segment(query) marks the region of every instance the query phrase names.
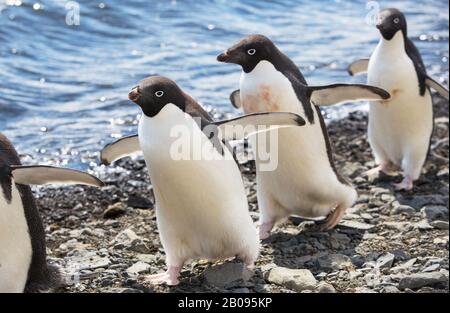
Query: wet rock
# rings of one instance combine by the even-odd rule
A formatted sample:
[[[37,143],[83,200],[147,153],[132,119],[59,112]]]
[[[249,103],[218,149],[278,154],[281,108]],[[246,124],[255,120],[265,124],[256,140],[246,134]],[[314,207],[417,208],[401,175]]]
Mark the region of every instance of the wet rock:
[[[443,285],[448,284],[448,277],[440,272],[431,272],[429,273],[419,273],[413,274],[406,276],[400,280],[399,284],[399,288],[403,290],[408,288],[409,289],[418,289],[426,286],[430,286]]]
[[[423,207],[427,205],[434,205],[443,206],[447,205],[448,201],[448,197],[445,197],[441,195],[421,195],[419,196],[407,197],[401,200],[402,203],[405,204],[409,205],[419,210]]]
[[[152,201],[146,198],[140,196],[134,195],[130,195],[127,201],[127,205],[133,208],[144,209],[146,209],[153,208],[153,204]]]
[[[120,202],[119,202],[109,206],[108,207],[105,211],[104,210],[103,217],[109,219],[116,218],[126,213],[126,210],[124,204]]]
[[[242,263],[226,263],[218,265],[209,267],[205,270],[204,274],[204,278],[205,282],[209,285],[220,287],[230,286],[240,281],[248,281],[253,275],[252,271],[248,270],[246,266]]]
[[[290,269],[282,267],[278,267],[271,270],[268,276],[268,281],[275,284],[280,285],[297,292],[301,292],[307,290],[313,290],[317,287],[317,282],[315,278],[312,273],[308,270],[304,269]]]
[[[449,211],[447,207],[443,206],[437,206],[434,205],[430,206],[426,206],[421,209],[422,214],[426,217],[428,221],[443,220],[447,220],[448,222],[449,215]]]

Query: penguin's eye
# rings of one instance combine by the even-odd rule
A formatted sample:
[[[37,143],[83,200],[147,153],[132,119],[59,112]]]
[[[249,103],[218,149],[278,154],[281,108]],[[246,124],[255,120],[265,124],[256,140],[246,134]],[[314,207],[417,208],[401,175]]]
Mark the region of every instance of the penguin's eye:
[[[247,51],[248,54],[252,56],[253,55],[256,53],[256,49],[252,49],[254,48],[250,49]]]
[[[156,91],[155,94],[155,96],[159,98],[163,96],[164,94],[164,92],[162,91]]]
[[[396,19],[395,17],[393,21],[396,25],[397,24],[400,22],[400,18],[396,17]]]

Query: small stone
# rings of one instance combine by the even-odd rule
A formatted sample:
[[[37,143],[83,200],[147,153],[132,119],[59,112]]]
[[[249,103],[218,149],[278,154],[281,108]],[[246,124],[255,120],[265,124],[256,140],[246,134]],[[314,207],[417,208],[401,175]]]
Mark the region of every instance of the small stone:
[[[109,206],[108,207],[104,212],[103,215],[104,218],[111,219],[116,218],[126,213],[125,207],[124,207],[123,203],[119,202]]]
[[[443,220],[448,220],[449,216],[449,212],[448,208],[444,206],[440,206],[430,205],[431,206],[426,206],[421,209],[421,211],[424,217],[426,217],[428,221]]]
[[[126,270],[128,274],[132,275],[130,276],[135,276],[150,269],[150,265],[146,263],[139,261],[134,264]]]
[[[393,286],[387,286],[382,289],[383,294],[384,293],[399,293],[400,291],[397,287]]]
[[[359,287],[355,288],[355,293],[376,293],[375,291],[366,287]]]
[[[319,293],[336,293],[336,290],[333,285],[330,284],[325,282],[321,282],[317,285],[316,290],[316,292]]]
[[[102,290],[103,293],[143,293],[143,291],[137,289],[129,288],[107,288]]]
[[[391,253],[388,253],[378,258],[376,265],[376,267],[381,268],[391,268],[394,262],[395,256],[395,255]]]
[[[418,289],[426,286],[430,286],[443,285],[448,284],[448,278],[443,273],[439,272],[431,272],[429,273],[420,273],[412,274],[401,279],[399,283],[399,288],[403,290],[408,288],[409,289]]]
[[[433,205],[438,206],[443,206],[447,205],[448,201],[448,197],[449,196],[445,197],[441,195],[423,195],[421,196],[415,196],[403,199],[401,202],[405,204],[409,205],[417,209],[421,209],[425,206],[429,206]]]
[[[419,223],[414,224],[414,228],[415,227],[420,230],[430,230],[434,228],[428,223],[429,222],[425,219],[418,222]]]
[[[328,254],[318,259],[318,264],[322,269],[335,271],[344,270],[349,270],[353,268],[353,264],[351,260],[348,256],[341,254]]]
[[[304,269],[290,269],[282,267],[278,267],[271,270],[268,277],[268,281],[285,287],[289,289],[293,290],[297,292],[301,292],[307,290],[313,290],[317,287],[317,282],[315,278],[312,273],[308,270]]]
[[[152,263],[157,261],[157,257],[155,255],[151,254],[140,254],[135,257],[139,260],[139,261],[147,263]]]
[[[440,268],[440,264],[438,263],[434,264],[433,264],[427,267],[422,271],[424,272],[433,272],[439,269]]]
[[[363,223],[351,220],[342,220],[339,224],[339,226],[342,226],[355,229],[364,230],[368,230],[374,227],[374,225],[366,224],[368,223]]]
[[[244,264],[240,263],[225,263],[215,266],[209,267],[205,270],[204,274],[205,282],[210,285],[219,287],[223,287],[235,283],[239,281],[247,281],[251,278],[253,274]]]
[[[134,195],[130,195],[127,201],[127,205],[133,208],[144,209],[148,209],[153,207],[153,203],[149,199]]]
[[[393,209],[392,214],[396,215],[400,214],[413,215],[417,212],[416,211],[413,207],[406,205],[400,205],[398,206],[397,206]]]
[[[438,220],[431,222],[431,226],[437,229],[444,230],[448,230],[449,228],[449,222],[445,221]]]
[[[408,261],[393,268],[391,268],[391,272],[394,273],[396,273],[404,271],[409,271],[416,262],[417,260],[418,259],[414,258],[409,260]]]

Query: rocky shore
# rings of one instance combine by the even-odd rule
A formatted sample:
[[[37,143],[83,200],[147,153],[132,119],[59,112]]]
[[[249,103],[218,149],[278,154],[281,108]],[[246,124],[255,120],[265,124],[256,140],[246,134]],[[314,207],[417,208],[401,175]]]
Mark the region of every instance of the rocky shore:
[[[108,185],[101,189],[79,187],[59,188],[49,187],[35,189],[39,208],[45,223],[47,232],[47,243],[50,259],[65,271],[67,278],[57,292],[222,292],[231,293],[274,292],[354,292],[373,293],[422,292],[449,292],[449,286],[449,184],[449,138],[448,101],[435,97],[435,127],[430,154],[421,178],[412,192],[395,192],[391,185],[401,180],[401,175],[390,177],[383,175],[368,179],[362,176],[363,172],[374,166],[366,135],[367,115],[362,112],[354,112],[344,119],[329,123],[329,133],[334,146],[337,168],[358,187],[359,199],[335,230],[318,233],[315,222],[292,218],[276,228],[270,238],[263,243],[261,253],[254,274],[244,270],[242,264],[234,260],[213,264],[203,261],[196,261],[183,267],[180,286],[175,287],[151,286],[140,280],[140,275],[165,271],[164,255],[157,231],[153,196],[144,161],[140,158],[123,160],[107,170],[103,167],[95,168],[96,172]],[[256,200],[254,161],[241,164],[252,216],[256,222],[259,217]]]

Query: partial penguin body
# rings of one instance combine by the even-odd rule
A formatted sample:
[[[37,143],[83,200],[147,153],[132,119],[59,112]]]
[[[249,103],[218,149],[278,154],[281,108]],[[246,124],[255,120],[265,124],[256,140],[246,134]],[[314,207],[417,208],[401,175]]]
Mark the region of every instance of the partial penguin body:
[[[370,144],[378,167],[368,171],[369,175],[382,171],[389,173],[393,167],[402,169],[404,173],[404,180],[395,188],[409,190],[413,188],[413,182],[419,178],[423,166],[428,152],[433,128],[433,106],[430,88],[434,89],[442,96],[448,100],[449,96],[448,90],[438,82],[427,75],[425,66],[419,51],[407,35],[407,22],[404,14],[397,9],[392,8],[381,10],[377,17],[377,27],[381,35],[381,39],[370,59],[363,59],[353,62],[348,69],[351,75],[368,72],[368,83],[384,88],[391,93],[391,99],[380,103],[370,102],[368,134]]]
[[[17,293],[23,292],[28,278],[28,272],[32,259],[33,254],[30,235],[27,221],[25,217],[25,210],[20,193],[13,180],[12,182],[11,193],[11,198],[8,202],[2,191],[0,194],[0,287],[0,293],[8,292]]]
[[[193,99],[182,91],[173,81],[163,77],[154,76],[143,80],[129,93],[129,99],[139,105],[144,113],[139,123],[138,136],[125,138],[107,146],[101,153],[102,162],[108,164],[121,157],[142,150],[149,172],[155,194],[157,222],[162,244],[166,253],[167,273],[146,276],[151,283],[178,284],[179,273],[184,263],[191,259],[204,258],[214,260],[231,258],[236,256],[243,260],[248,267],[252,267],[259,253],[260,246],[256,229],[250,216],[244,184],[238,167],[224,142],[241,138],[258,131],[256,126],[288,125],[295,126],[305,125],[305,121],[300,116],[290,113],[264,113],[249,115],[225,121],[214,122],[205,110]],[[235,128],[249,130],[242,133],[234,132]]]
[[[0,293],[38,292],[45,291],[59,284],[60,278],[59,270],[54,266],[47,263],[44,228],[29,184],[63,183],[67,182],[101,186],[102,182],[90,175],[77,171],[44,166],[21,166],[17,152],[7,138],[0,133]]]
[[[248,211],[248,205],[241,175],[229,151],[224,149],[226,159],[215,148],[190,115],[185,113],[173,104],[167,104],[156,116],[151,118],[144,115],[139,122],[139,140],[153,185],[156,203],[157,222],[162,244],[166,252],[168,265],[180,266],[189,259],[205,258],[214,260],[231,258],[237,256],[250,263],[256,260],[259,250],[259,244],[256,231]],[[172,160],[171,150],[177,140],[187,141],[190,152],[195,149],[194,144],[199,144],[208,150],[207,159],[198,159]],[[174,125],[183,129],[180,137],[174,137],[172,132]]]
[[[287,128],[278,130],[278,165],[274,171],[259,171],[261,161],[256,152],[257,172],[257,188],[259,205],[262,215],[262,223],[280,219],[292,215],[298,215],[303,217],[314,218],[327,216],[338,205],[351,206],[356,198],[356,192],[351,186],[338,177],[328,157],[326,138],[321,123],[322,117],[318,108],[314,107],[313,114],[314,122],[307,121],[306,126],[299,128]],[[284,111],[296,113],[304,117],[306,116],[304,106],[300,102],[289,80],[268,61],[262,61],[249,73],[242,72],[240,84],[242,106],[245,113],[252,113],[266,111]],[[265,134],[256,134],[249,139],[252,145],[258,152],[258,140],[265,140]]]
[[[326,127],[319,106],[325,106],[346,101],[366,99],[380,100],[388,98],[389,94],[383,90],[371,86],[338,84],[326,86],[308,86],[298,67],[267,38],[261,35],[254,35],[246,37],[217,57],[218,61],[241,65],[242,71],[240,82],[240,91],[233,92],[230,98],[234,106],[238,108],[242,107],[246,113],[269,111],[273,112],[284,111],[297,113],[306,120],[306,125],[301,128],[279,129],[277,154],[278,164],[274,170],[263,172],[258,154],[265,137],[257,134],[251,141],[255,149],[257,168],[257,187],[258,201],[261,212],[260,238],[265,239],[275,222],[290,215],[316,218],[327,217],[321,229],[331,229],[338,223],[347,208],[353,204],[357,197],[355,189],[336,170],[333,159],[333,154]]]
[[[368,83],[388,90],[393,98],[383,103],[370,103],[369,116],[368,136],[377,164],[384,164],[392,163],[402,169],[406,175],[411,176],[412,180],[418,179],[427,155],[433,127],[433,111],[431,94],[427,87],[424,94],[420,95],[420,85],[417,73],[413,62],[405,51],[405,39],[400,31],[390,40],[381,39],[370,60],[368,68]]]

